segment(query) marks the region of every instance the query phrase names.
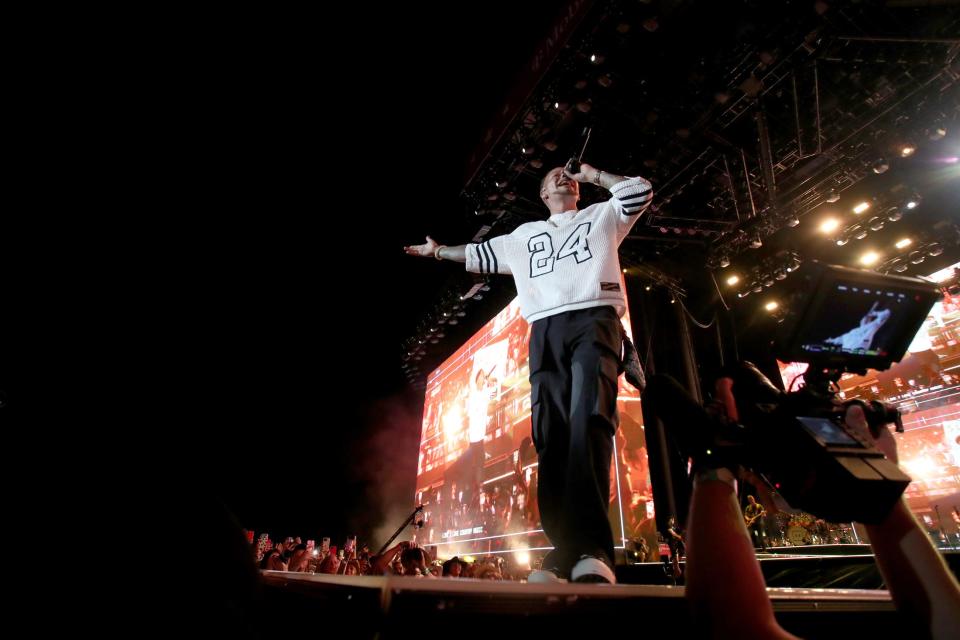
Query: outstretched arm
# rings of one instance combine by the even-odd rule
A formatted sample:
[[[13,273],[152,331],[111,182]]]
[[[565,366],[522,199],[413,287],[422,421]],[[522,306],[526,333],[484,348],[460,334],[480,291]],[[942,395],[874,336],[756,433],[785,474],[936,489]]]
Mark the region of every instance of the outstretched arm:
[[[466,263],[466,245],[450,246],[443,245],[438,243],[429,236],[426,236],[426,243],[418,245],[404,246],[404,252],[408,255],[427,257],[431,257],[441,260],[449,260],[462,263]]]

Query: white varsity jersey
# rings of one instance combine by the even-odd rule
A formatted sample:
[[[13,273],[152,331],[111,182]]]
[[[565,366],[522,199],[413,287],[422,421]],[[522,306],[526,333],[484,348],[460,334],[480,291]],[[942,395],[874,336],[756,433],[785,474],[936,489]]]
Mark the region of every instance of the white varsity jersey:
[[[553,214],[546,220],[527,223],[517,227],[511,234],[496,237],[478,244],[466,244],[467,270],[476,273],[512,274],[516,283],[522,315],[529,322],[567,311],[607,305],[614,306],[621,317],[626,309],[625,296],[620,286],[620,271],[618,247],[652,199],[652,186],[644,178],[629,178],[611,187],[612,198],[605,202],[592,205],[582,210]]]
[[[474,443],[484,440],[486,433],[488,418],[488,412],[491,400],[491,391],[488,387],[480,390],[472,389],[467,401],[468,429],[468,439],[470,443]]]

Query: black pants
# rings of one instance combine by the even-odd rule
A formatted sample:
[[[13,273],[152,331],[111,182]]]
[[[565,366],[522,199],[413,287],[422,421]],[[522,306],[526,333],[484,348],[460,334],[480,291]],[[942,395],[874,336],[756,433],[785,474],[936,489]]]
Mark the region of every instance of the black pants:
[[[762,517],[756,520],[753,524],[749,526],[749,529],[755,548],[765,549],[769,546],[767,538],[767,534],[765,524]]]
[[[532,439],[539,455],[538,499],[543,529],[556,549],[550,562],[565,574],[583,554],[613,559],[613,537],[608,518],[611,462],[614,436],[618,421],[616,410],[618,368],[622,341],[620,321],[615,310],[607,306],[567,312],[533,322],[530,345],[530,371],[532,414]]]

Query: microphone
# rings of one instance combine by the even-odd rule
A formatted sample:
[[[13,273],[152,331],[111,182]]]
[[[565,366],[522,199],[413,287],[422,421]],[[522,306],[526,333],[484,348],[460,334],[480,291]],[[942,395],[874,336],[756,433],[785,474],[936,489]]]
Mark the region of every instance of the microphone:
[[[565,171],[571,174],[575,174],[580,172],[580,166],[583,155],[589,141],[592,130],[592,127],[586,127],[582,135],[586,137],[580,152],[579,156],[571,156],[565,167]]]

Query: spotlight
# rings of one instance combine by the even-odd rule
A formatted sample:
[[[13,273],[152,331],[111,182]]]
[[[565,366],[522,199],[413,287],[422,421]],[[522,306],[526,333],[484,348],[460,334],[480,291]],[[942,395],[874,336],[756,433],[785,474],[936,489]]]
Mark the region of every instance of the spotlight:
[[[899,249],[903,249],[912,244],[912,240],[909,238],[904,238],[896,242],[895,246]]]
[[[821,232],[829,234],[836,230],[840,224],[838,220],[834,218],[828,218],[821,223],[820,228]]]
[[[836,239],[836,245],[839,246],[843,246],[847,244],[849,240],[848,239],[848,238],[843,237],[845,238],[840,238]]]
[[[731,275],[726,281],[729,286],[733,286],[737,284],[740,280],[738,276],[736,275]]]
[[[868,201],[862,201],[856,205],[853,209],[853,213],[858,215],[869,209],[871,205]]]
[[[765,304],[765,309],[768,311],[773,311],[777,309],[779,305],[776,301],[770,301]]]
[[[874,251],[869,251],[861,256],[860,261],[863,264],[868,266],[876,263],[880,258],[879,254]]]
[[[927,139],[933,141],[937,141],[945,137],[947,133],[945,127],[937,126],[932,128],[927,131]]]
[[[914,154],[916,148],[912,145],[907,144],[902,147],[900,151],[901,157],[908,157]]]

